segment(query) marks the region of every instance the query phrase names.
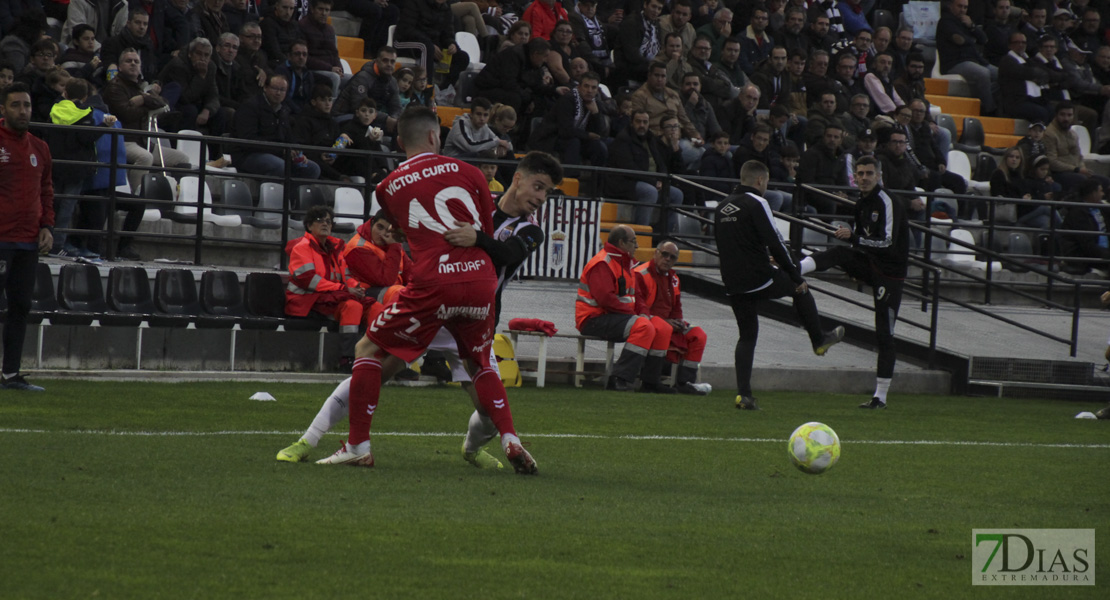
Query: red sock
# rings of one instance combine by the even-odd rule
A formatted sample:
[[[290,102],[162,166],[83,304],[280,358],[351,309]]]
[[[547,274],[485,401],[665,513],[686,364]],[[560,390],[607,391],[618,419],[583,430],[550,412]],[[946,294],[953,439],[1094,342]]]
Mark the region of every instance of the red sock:
[[[507,400],[507,395],[500,377],[491,368],[483,368],[474,376],[473,381],[476,393],[483,407],[497,428],[500,434],[510,433],[516,435],[513,419]]]
[[[369,440],[373,415],[379,400],[382,375],[381,363],[376,359],[372,358],[359,358],[354,362],[349,401],[349,432],[348,443],[354,445]]]

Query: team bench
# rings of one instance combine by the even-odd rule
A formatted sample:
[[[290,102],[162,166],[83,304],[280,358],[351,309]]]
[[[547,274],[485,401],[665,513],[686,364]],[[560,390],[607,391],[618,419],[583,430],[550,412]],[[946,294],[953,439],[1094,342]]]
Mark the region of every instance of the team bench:
[[[545,387],[546,373],[574,375],[574,387],[582,387],[582,382],[586,375],[585,366],[585,346],[587,341],[606,343],[606,352],[605,369],[606,377],[611,372],[614,358],[614,349],[617,342],[609,341],[602,338],[577,334],[568,334],[556,333],[552,337],[542,332],[510,330],[504,330],[505,335],[510,336],[515,352],[519,352],[518,348],[520,337],[539,339],[539,348],[537,360],[537,368],[535,372],[522,371],[522,375],[535,376],[537,387],[541,388]],[[575,340],[577,349],[575,366],[575,370],[547,370],[547,343],[550,338],[558,338]]]

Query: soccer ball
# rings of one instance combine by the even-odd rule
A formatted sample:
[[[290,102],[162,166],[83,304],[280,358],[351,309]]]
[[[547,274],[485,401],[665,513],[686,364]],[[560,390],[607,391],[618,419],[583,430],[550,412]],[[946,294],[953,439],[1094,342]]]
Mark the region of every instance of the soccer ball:
[[[809,474],[819,474],[825,472],[836,464],[840,456],[840,442],[836,433],[827,425],[817,422],[809,422],[798,427],[791,435],[788,442],[788,451],[792,462],[800,470]]]

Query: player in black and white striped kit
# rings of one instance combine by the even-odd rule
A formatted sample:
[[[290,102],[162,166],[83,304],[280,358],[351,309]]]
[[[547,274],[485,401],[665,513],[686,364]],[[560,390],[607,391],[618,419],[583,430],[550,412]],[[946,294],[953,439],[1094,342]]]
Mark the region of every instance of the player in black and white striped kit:
[[[802,259],[800,266],[803,275],[813,271],[823,271],[838,265],[850,276],[872,287],[875,312],[875,330],[878,347],[876,386],[873,398],[859,406],[867,409],[885,408],[896,359],[894,331],[908,265],[909,249],[909,226],[903,202],[888,195],[879,185],[881,177],[881,165],[872,157],[865,157],[857,161],[855,167],[855,180],[861,195],[855,206],[854,230],[842,226],[834,233],[838,239],[851,242],[851,246],[838,246]]]
[[[498,275],[495,322],[499,320],[502,292],[516,270],[545,240],[545,235],[532,216],[544,203],[550,190],[562,181],[563,171],[561,164],[551,155],[541,152],[530,152],[519,162],[511,184],[499,200],[493,217],[494,231],[488,235],[465,223],[456,222],[456,228],[444,233],[444,239],[454,246],[478,246],[490,256]],[[294,444],[277,453],[278,461],[295,462],[304,461],[323,435],[348,415],[348,402],[351,377],[339,384],[326,400],[305,434]],[[481,448],[499,433],[491,420],[476,409],[470,419],[462,453],[465,460],[479,468],[504,468],[499,460]],[[470,379],[458,356],[454,338],[443,328],[428,348],[443,351],[451,368],[453,377],[474,397]]]

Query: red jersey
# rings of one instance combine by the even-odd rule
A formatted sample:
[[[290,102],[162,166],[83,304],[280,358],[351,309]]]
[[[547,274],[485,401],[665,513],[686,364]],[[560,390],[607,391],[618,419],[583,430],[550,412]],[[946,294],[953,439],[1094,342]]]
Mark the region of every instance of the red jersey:
[[[456,159],[426,152],[410,158],[404,162],[376,187],[376,197],[392,223],[402,228],[407,238],[413,258],[412,278],[408,286],[416,288],[448,285],[481,280],[496,280],[497,276],[491,260],[485,251],[477,247],[454,247],[442,237],[448,229],[455,229],[455,220],[471,223],[478,230],[493,236],[492,217],[494,206],[487,182],[479,169]]]

